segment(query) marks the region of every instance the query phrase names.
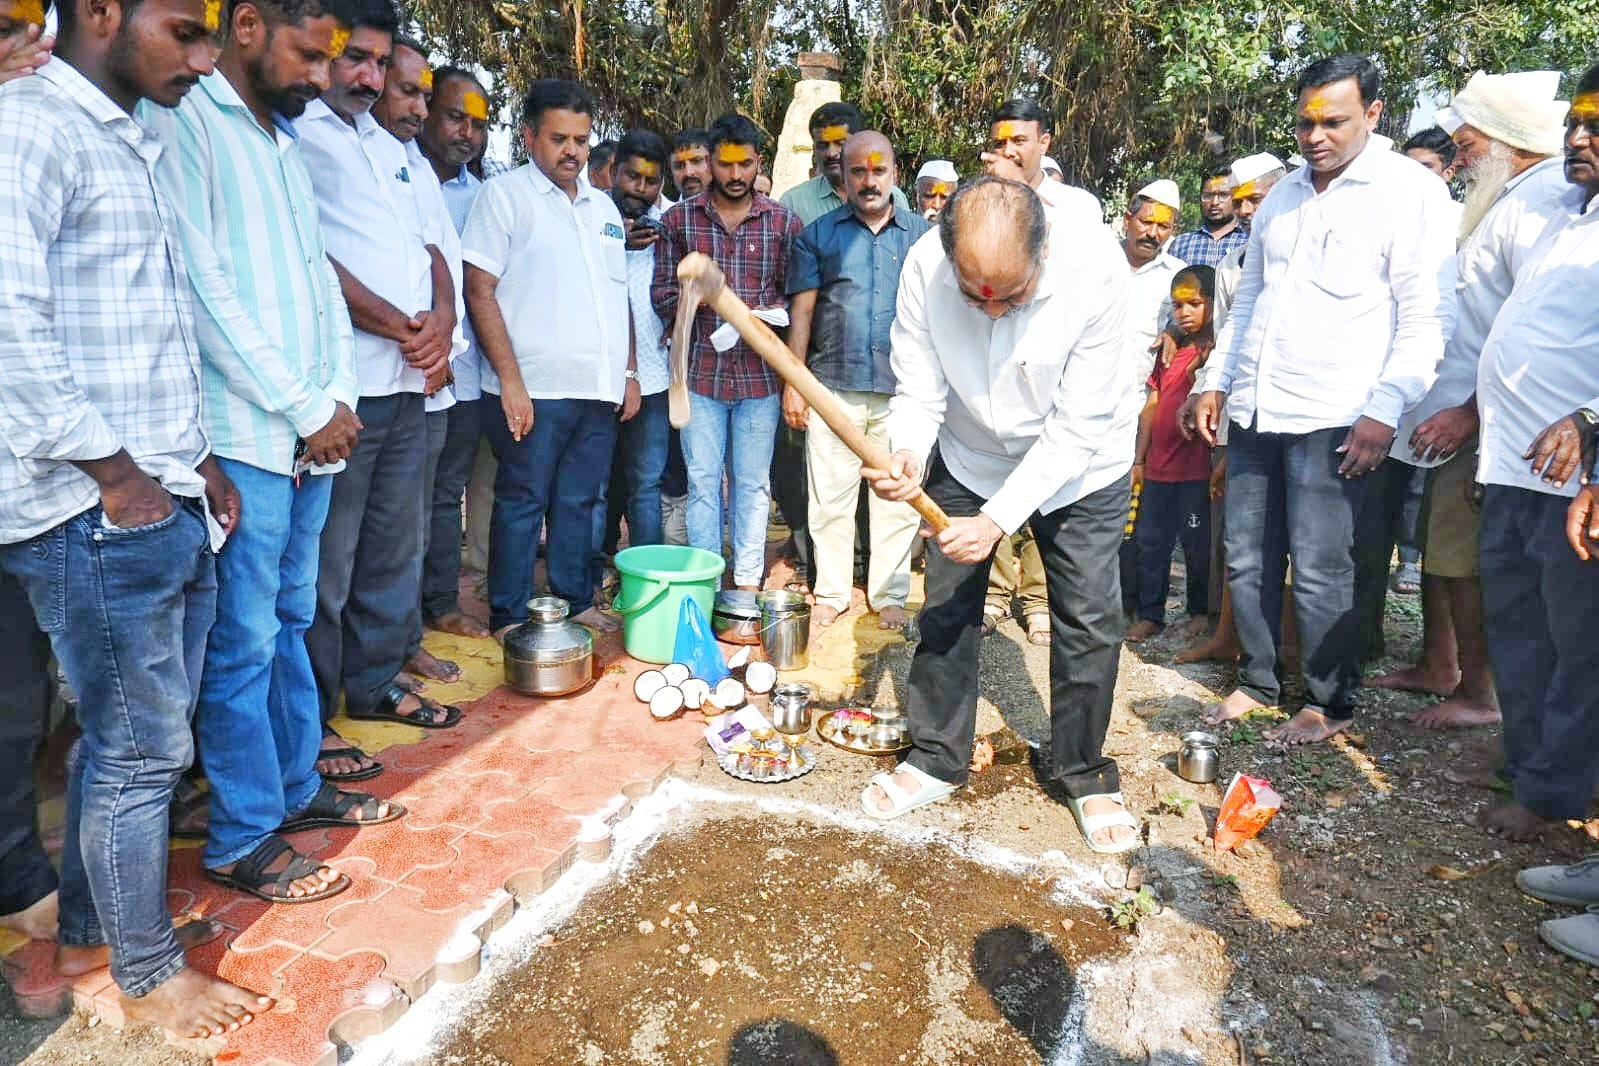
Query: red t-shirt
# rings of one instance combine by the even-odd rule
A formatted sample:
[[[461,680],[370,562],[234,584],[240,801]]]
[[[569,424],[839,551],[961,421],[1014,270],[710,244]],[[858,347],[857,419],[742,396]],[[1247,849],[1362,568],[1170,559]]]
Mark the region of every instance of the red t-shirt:
[[[1169,367],[1162,366],[1158,360],[1146,386],[1159,392],[1145,465],[1145,480],[1157,482],[1207,481],[1211,473],[1210,448],[1197,436],[1185,441],[1177,427],[1177,415],[1189,396],[1194,380],[1194,366],[1199,357],[1199,348],[1186,344],[1176,352]]]

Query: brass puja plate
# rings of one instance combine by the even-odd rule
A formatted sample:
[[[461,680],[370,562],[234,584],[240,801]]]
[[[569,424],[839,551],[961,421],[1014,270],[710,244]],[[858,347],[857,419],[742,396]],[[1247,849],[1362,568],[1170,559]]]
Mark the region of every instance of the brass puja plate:
[[[899,742],[886,746],[871,744],[869,736],[870,730],[858,736],[850,736],[846,729],[841,729],[834,712],[825,712],[818,715],[816,729],[822,738],[840,749],[858,754],[874,756],[896,755],[910,748],[908,728],[901,729]],[[900,718],[902,724],[906,721]]]
[[[732,777],[756,783],[777,783],[792,780],[807,774],[816,767],[818,761],[814,750],[806,743],[798,747],[799,763],[788,763],[778,770],[775,758],[758,758],[762,754],[772,756],[781,755],[785,760],[790,753],[785,745],[777,740],[770,743],[775,750],[768,749],[763,752],[731,750],[718,757],[719,766]]]

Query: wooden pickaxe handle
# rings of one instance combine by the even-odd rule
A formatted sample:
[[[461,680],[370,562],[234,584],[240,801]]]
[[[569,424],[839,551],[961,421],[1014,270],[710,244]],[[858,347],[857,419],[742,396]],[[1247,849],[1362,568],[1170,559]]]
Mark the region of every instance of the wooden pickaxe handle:
[[[884,470],[889,469],[890,453],[870,440],[857,427],[835,395],[817,379],[765,322],[755,317],[741,298],[725,285],[723,273],[712,259],[700,253],[689,253],[678,266],[678,278],[684,297],[680,299],[673,346],[673,386],[677,388],[679,377],[677,336],[684,331],[684,308],[692,289],[695,307],[702,302],[712,307],[721,318],[732,324],[747,344],[787,383],[793,386],[822,420],[866,466]],[[907,502],[925,519],[935,532],[941,532],[949,526],[949,516],[923,491]],[[680,348],[686,357],[687,343]],[[692,310],[688,311],[688,322],[692,322]],[[686,409],[686,379],[683,386]],[[682,427],[674,417],[673,424]]]

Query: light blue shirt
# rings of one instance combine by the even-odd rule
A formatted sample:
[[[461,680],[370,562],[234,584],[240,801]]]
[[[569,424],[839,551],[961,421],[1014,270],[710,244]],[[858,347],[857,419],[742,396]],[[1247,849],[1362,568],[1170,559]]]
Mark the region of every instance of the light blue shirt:
[[[656,243],[645,248],[627,250],[628,287],[638,375],[641,397],[664,392],[670,386],[669,345],[663,340],[665,328],[652,303],[651,290],[655,268]],[[646,214],[659,221],[663,212],[659,206],[652,206]]]
[[[141,103],[140,119],[169,145],[157,166],[157,179],[180,219],[181,242],[194,296],[201,364],[202,422],[217,454],[273,473],[294,474],[297,442],[321,429],[333,417],[336,401],[355,409],[358,397],[351,321],[323,240],[316,200],[292,127],[280,118],[273,133],[265,131],[221,72],[204,77],[175,110]]]
[[[474,202],[485,183],[470,171],[468,167],[462,165],[456,177],[439,183],[445,204],[458,235],[463,233]],[[462,328],[469,346],[465,354],[456,359],[453,364],[455,396],[461,400],[480,399],[483,356],[472,329],[469,317],[462,317]]]

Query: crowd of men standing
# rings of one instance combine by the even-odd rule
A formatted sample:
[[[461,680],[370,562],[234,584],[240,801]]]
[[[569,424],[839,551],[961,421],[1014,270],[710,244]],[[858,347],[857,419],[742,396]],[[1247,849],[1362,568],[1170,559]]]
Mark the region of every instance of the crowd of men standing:
[[[1182,541],[1193,657],[1238,655],[1238,688],[1209,712],[1216,723],[1278,705],[1288,668],[1304,675],[1307,703],[1273,734],[1284,743],[1320,743],[1349,726],[1360,681],[1362,558],[1387,568],[1390,490],[1427,467],[1427,660],[1380,683],[1448,695],[1424,725],[1502,723],[1507,799],[1486,824],[1518,839],[1589,809],[1599,729],[1591,616],[1599,607],[1599,487],[1586,487],[1599,420],[1599,371],[1583,355],[1599,324],[1583,291],[1597,279],[1587,204],[1599,190],[1599,69],[1565,103],[1554,74],[1476,75],[1444,115],[1453,135],[1416,152],[1458,154],[1467,202],[1374,131],[1383,109],[1371,61],[1342,55],[1307,66],[1296,91],[1298,168],[1259,152],[1203,178],[1198,229],[1174,236],[1182,199],[1175,181],[1153,180],[1131,197],[1114,233],[1096,197],[1065,182],[1049,157],[1050,117],[1027,98],[995,110],[979,177],[928,160],[906,199],[894,145],[847,102],[824,105],[810,120],[816,176],[773,201],[762,189],[764,134],[739,113],[671,135],[636,128],[593,152],[595,101],[574,81],[535,80],[518,116],[526,164],[509,170],[487,160],[488,91],[469,69],[433,66],[388,0],[63,0],[52,57],[39,3],[0,0],[0,600],[6,645],[0,921],[58,942],[57,968],[71,976],[109,963],[130,1014],[189,1036],[224,1033],[272,1003],[188,966],[164,900],[168,832],[189,816],[179,785],[193,763],[209,782],[202,865],[218,881],[276,904],[325,899],[350,887],[348,876],[295,851],[284,834],[319,826],[369,827],[405,817],[403,805],[343,787],[383,769],[329,726],[335,714],[447,730],[464,712],[423,696],[418,681],[460,676],[421,645],[424,628],[482,638],[526,621],[541,550],[550,589],[596,631],[618,627],[604,600],[604,549],[677,540],[730,556],[730,584],[760,588],[774,493],[822,626],[849,612],[857,583],[883,628],[904,628],[918,520],[906,501],[925,491],[953,518],[926,551],[926,596],[907,700],[913,751],[860,797],[867,814],[886,819],[947,797],[982,759],[974,737],[979,643],[1020,597],[1030,639],[1051,646],[1052,770],[1090,849],[1118,853],[1139,841],[1104,743],[1121,648],[1164,627],[1170,553]],[[699,308],[688,361],[689,423],[670,429],[667,337],[681,297],[676,266],[692,251],[708,255],[893,460],[869,470],[710,308]],[[53,655],[76,697],[80,728],[59,880],[37,840],[31,778]],[[468,557],[485,527],[487,627],[461,607],[464,500]],[[1599,956],[1599,918],[1588,914],[1544,934],[1578,958]]]

